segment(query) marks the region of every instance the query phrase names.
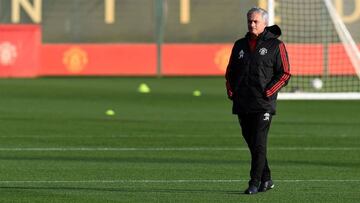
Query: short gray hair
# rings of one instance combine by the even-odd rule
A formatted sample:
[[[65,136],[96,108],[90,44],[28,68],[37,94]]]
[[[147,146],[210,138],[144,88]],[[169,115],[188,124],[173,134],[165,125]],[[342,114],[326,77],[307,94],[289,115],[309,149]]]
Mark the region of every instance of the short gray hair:
[[[266,24],[267,26],[269,22],[269,15],[267,11],[259,7],[253,7],[248,11],[247,16],[249,18],[251,14],[257,12],[255,13],[260,13]]]

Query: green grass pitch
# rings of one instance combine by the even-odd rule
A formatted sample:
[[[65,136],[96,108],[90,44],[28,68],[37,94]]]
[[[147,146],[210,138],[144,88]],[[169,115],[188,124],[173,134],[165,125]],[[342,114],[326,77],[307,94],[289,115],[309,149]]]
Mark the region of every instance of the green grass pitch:
[[[29,79],[0,79],[0,202],[268,202],[359,202],[360,195],[360,101],[278,101],[278,114],[274,118],[269,137],[269,160],[276,188],[268,192],[250,196],[242,194],[247,185],[249,166],[249,153],[244,142],[235,116],[231,115],[231,104],[226,97],[223,78],[212,77],[208,78],[51,78]],[[141,94],[136,91],[140,83],[146,83],[152,89],[150,94]],[[109,109],[115,110],[115,116],[108,116],[104,113]],[[195,97],[191,94],[197,89],[203,94],[199,97]]]

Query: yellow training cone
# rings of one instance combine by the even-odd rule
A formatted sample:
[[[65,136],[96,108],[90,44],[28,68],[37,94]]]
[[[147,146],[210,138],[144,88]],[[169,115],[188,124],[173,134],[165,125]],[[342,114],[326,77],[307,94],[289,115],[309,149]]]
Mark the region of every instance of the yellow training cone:
[[[138,92],[143,93],[150,93],[151,90],[150,89],[148,85],[144,83],[141,83],[138,88]]]

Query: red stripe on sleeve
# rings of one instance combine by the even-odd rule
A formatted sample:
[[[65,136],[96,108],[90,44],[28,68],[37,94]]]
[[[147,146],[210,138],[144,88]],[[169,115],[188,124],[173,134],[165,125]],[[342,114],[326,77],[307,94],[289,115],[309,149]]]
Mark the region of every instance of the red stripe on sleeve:
[[[266,96],[269,97],[278,91],[285,83],[290,77],[289,68],[289,64],[286,55],[286,51],[285,46],[282,42],[279,46],[281,59],[282,63],[282,68],[283,66],[284,73],[278,82],[273,85],[270,89],[266,91]]]

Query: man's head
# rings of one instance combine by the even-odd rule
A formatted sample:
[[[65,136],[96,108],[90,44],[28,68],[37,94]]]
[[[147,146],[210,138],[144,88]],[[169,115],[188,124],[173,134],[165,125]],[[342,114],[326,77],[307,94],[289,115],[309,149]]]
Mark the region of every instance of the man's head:
[[[252,35],[257,36],[263,32],[265,28],[268,24],[269,16],[267,11],[258,7],[254,7],[250,9],[247,14],[248,28],[249,31]]]

